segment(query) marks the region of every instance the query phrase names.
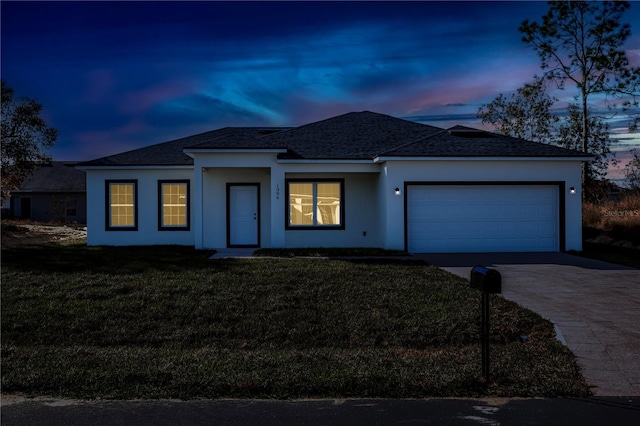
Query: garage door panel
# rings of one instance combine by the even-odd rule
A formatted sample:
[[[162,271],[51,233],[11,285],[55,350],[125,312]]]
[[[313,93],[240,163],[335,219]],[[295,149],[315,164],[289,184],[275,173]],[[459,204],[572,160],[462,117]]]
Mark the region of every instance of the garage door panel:
[[[410,252],[472,252],[495,251],[557,251],[559,247],[558,187],[553,185],[540,186],[534,185],[482,185],[476,186],[440,185],[409,185],[407,191],[407,243]]]

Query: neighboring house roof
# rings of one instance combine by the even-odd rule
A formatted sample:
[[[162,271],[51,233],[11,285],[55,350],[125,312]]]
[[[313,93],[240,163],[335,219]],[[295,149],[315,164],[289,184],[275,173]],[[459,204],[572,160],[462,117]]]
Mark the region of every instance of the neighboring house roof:
[[[73,162],[54,161],[52,162],[36,166],[32,174],[25,178],[18,190],[12,191],[12,193],[37,192],[86,192],[86,176],[84,172],[77,170],[74,166],[79,163]]]
[[[590,157],[587,154],[558,147],[519,139],[457,125],[447,130],[368,111],[349,113],[294,128],[272,127],[228,127],[82,163],[78,166],[193,165],[193,160],[183,150],[248,149],[287,149],[277,157],[281,159],[335,159],[372,160],[378,157],[440,157],[444,156],[467,157],[487,156],[520,157]]]

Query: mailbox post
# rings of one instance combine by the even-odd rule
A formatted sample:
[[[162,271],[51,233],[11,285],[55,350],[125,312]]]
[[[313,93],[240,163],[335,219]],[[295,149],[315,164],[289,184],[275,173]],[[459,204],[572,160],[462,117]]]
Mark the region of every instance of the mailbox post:
[[[489,382],[489,294],[501,294],[501,275],[498,271],[478,265],[472,268],[470,278],[470,283],[471,287],[481,292],[481,343],[482,365],[482,373],[487,383]]]

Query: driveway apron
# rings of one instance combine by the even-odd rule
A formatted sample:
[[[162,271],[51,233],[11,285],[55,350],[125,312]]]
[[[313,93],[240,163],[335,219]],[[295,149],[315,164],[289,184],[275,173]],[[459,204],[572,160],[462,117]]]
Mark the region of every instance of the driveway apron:
[[[640,270],[562,253],[468,253],[464,254],[421,254],[415,255],[431,264],[468,279],[473,266],[480,265],[496,269],[502,274],[502,296],[538,313],[555,324],[558,337],[575,355],[585,378],[596,396],[640,396]]]

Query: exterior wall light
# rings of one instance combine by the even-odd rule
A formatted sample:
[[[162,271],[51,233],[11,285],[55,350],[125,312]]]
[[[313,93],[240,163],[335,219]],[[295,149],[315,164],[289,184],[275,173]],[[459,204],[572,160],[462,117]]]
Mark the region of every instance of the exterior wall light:
[[[569,190],[570,194],[575,194],[576,192],[576,191],[575,187],[570,187]]]
[[[397,186],[395,189],[395,195],[397,196],[401,195],[401,191]]]

